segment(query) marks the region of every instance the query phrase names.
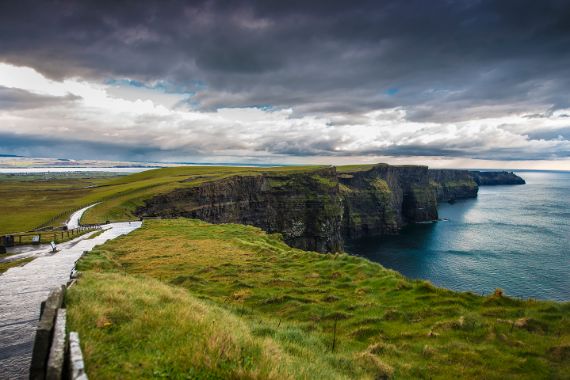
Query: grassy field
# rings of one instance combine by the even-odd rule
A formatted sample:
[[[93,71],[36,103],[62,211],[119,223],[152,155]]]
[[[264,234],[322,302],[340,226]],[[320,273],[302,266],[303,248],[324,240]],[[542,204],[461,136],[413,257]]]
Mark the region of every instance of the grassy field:
[[[15,232],[23,232],[36,228],[45,223],[56,225],[63,223],[72,211],[80,207],[83,203],[82,199],[93,192],[93,187],[107,182],[110,178],[104,177],[71,177],[57,176],[47,180],[42,176],[0,176],[0,222],[0,234]]]
[[[228,379],[235,378],[294,378],[329,379],[353,378],[498,379],[568,379],[570,372],[570,303],[513,300],[497,292],[486,297],[437,288],[425,281],[410,281],[399,274],[363,259],[342,254],[320,254],[293,249],[284,244],[278,235],[268,235],[257,228],[239,225],[212,225],[197,220],[146,221],[141,229],[97,248],[78,263],[84,273],[77,285],[70,289],[67,300],[70,328],[80,332],[88,374],[93,379],[116,378]]]
[[[88,211],[81,222],[90,224],[134,219],[132,212],[146,199],[154,195],[167,192],[177,188],[196,186],[201,183],[234,175],[254,175],[266,172],[277,172],[289,173],[314,169],[318,167],[289,167],[267,168],[197,166],[186,166],[151,170],[126,176],[93,176],[92,173],[74,176],[66,175],[53,175],[47,180],[42,176],[0,176],[0,216],[0,234],[28,231],[41,226],[57,226],[64,222],[74,210],[98,202],[103,202]]]

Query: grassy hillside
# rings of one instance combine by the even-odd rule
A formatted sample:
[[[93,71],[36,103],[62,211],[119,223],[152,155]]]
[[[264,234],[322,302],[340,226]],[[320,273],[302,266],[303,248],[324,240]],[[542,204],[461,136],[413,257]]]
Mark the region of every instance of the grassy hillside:
[[[411,378],[562,379],[570,374],[570,304],[513,300],[498,293],[485,297],[439,289],[424,281],[409,281],[399,274],[363,259],[342,254],[320,254],[293,249],[285,245],[278,235],[268,235],[256,228],[242,225],[212,225],[196,220],[146,221],[141,229],[98,248],[78,262],[84,274],[78,285],[70,289],[68,300],[70,328],[80,332],[88,373],[91,378],[293,378],[390,378],[407,379]]]
[[[59,176],[46,180],[41,176],[0,176],[0,234],[26,231],[36,228],[45,223],[56,225],[63,223],[74,209],[80,208],[84,203],[84,199],[92,194],[97,186],[107,183],[111,179],[104,177],[98,178],[84,177],[69,177]]]
[[[98,202],[103,202],[88,211],[81,222],[88,223],[103,223],[108,220],[117,221],[129,220],[133,218],[132,212],[146,198],[178,188],[194,186],[201,183],[238,174],[248,174],[253,175],[265,172],[291,172],[311,170],[318,167],[301,167],[257,168],[239,167],[191,166],[151,170],[126,176],[102,177],[93,178],[92,174],[77,176],[60,175],[45,181],[42,176],[0,177],[0,216],[0,234],[25,231],[45,225],[58,225],[64,222],[72,212],[82,207]]]
[[[133,219],[132,213],[138,206],[142,205],[143,200],[158,194],[165,193],[178,188],[191,187],[206,182],[224,178],[235,175],[257,175],[264,172],[280,172],[287,173],[310,170],[318,167],[289,167],[267,168],[200,166],[187,166],[152,170],[120,178],[107,184],[96,191],[92,197],[85,200],[91,202],[103,200],[104,202],[88,211],[84,218],[84,223],[99,223],[109,220],[119,221]]]

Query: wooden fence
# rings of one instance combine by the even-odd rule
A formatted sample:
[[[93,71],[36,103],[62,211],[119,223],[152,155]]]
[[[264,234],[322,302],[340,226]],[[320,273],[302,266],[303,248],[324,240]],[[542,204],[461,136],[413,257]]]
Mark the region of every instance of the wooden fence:
[[[84,225],[74,229],[60,229],[46,230],[31,232],[27,232],[10,234],[0,237],[0,246],[9,247],[16,245],[27,244],[35,244],[48,243],[52,241],[59,243],[93,230],[101,229],[102,227],[98,225]]]

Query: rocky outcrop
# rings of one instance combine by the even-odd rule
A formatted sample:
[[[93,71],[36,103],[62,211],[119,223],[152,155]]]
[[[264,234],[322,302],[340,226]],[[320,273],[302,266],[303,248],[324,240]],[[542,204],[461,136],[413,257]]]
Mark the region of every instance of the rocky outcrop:
[[[479,186],[506,185],[525,184],[525,180],[511,172],[502,171],[496,172],[489,172],[447,169],[430,169],[430,183],[435,192],[438,202],[452,202],[459,199],[476,198]]]
[[[524,179],[518,176],[512,172],[502,171],[492,171],[488,172],[474,171],[469,171],[475,181],[479,186],[511,185],[517,185],[526,183]]]
[[[478,191],[478,185],[474,180],[469,171],[465,170],[437,169],[429,169],[430,185],[435,193],[438,202],[451,202],[460,199],[476,198]]]
[[[239,223],[257,226],[270,233],[281,233],[288,244],[298,248],[323,252],[334,252],[342,250],[344,240],[366,236],[394,234],[408,224],[438,219],[437,202],[477,197],[478,186],[472,174],[465,170],[429,170],[424,166],[394,166],[380,164],[354,168],[346,167],[338,169],[331,167],[309,171],[291,172],[282,171],[237,175],[175,190],[169,193],[155,196],[147,200],[135,212],[140,216],[181,217],[197,218],[213,223]]]

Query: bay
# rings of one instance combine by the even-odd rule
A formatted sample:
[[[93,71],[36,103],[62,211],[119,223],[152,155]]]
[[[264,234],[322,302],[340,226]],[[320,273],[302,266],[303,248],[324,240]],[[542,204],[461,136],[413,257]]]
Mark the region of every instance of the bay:
[[[495,288],[501,288],[509,295],[521,298],[531,298],[570,301],[570,172],[522,172],[517,174],[527,181],[527,185],[481,187],[477,198],[459,201],[452,205],[445,203],[439,206],[439,217],[447,221],[409,226],[398,235],[362,239],[348,243],[346,249],[350,253],[362,256],[395,270],[411,278],[426,279],[439,286],[461,291],[469,291],[486,294],[493,292]]]

